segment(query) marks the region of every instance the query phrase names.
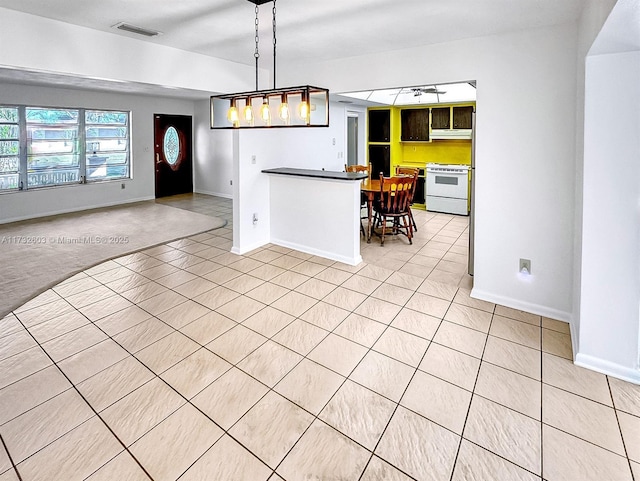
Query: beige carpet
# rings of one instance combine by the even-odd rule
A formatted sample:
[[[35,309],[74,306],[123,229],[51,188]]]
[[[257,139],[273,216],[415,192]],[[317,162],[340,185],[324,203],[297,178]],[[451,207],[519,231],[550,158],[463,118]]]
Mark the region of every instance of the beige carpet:
[[[98,209],[8,224],[0,225],[0,319],[13,310],[45,290],[76,273],[107,260],[159,244],[221,227],[227,224],[225,220],[148,201],[109,208]]]

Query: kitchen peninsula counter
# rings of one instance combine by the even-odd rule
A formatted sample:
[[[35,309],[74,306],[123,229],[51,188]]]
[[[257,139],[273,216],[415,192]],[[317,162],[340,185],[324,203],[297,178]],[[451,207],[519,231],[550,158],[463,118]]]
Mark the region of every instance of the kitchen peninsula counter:
[[[285,167],[261,170],[270,177],[270,203],[269,207],[270,219],[270,242],[274,244],[352,265],[356,265],[363,261],[360,252],[360,181],[368,177],[365,173],[357,173],[291,168]]]
[[[263,173],[296,176],[322,179],[343,180],[362,180],[367,178],[367,174],[362,172],[343,172],[319,170],[306,169],[288,168],[282,167],[280,168],[268,169],[262,170]]]

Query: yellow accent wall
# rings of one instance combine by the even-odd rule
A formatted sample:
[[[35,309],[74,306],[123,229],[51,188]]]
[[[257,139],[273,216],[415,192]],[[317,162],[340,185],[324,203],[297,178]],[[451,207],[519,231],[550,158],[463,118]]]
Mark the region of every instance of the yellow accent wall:
[[[416,142],[412,143],[403,142],[399,142],[400,152],[398,163],[417,163],[424,164],[433,162],[447,164],[457,164],[470,165],[471,161],[471,140],[436,140],[428,143],[420,143]]]
[[[391,172],[394,172],[396,165],[411,165],[422,168],[428,163],[471,165],[471,140],[448,139],[444,140],[433,140],[426,142],[401,142],[401,109],[406,108],[416,108],[420,106],[409,106],[391,107],[373,107],[368,110],[390,110],[390,154]],[[425,108],[475,105],[475,103],[466,103],[462,104],[450,104],[424,105]],[[470,177],[469,173],[469,191],[470,189]],[[376,142],[371,144],[381,144]]]

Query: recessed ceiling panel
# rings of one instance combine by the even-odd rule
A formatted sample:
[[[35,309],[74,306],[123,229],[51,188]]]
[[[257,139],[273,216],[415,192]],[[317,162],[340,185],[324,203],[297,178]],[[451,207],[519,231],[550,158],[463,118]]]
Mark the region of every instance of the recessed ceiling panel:
[[[368,101],[386,105],[423,105],[449,103],[476,102],[476,88],[469,82],[418,86],[368,91],[361,91],[341,93],[338,96]]]

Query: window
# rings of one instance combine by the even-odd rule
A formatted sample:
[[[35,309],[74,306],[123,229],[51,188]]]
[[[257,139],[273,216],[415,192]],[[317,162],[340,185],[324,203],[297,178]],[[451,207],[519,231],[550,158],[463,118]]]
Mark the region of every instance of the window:
[[[86,146],[86,177],[87,181],[96,180],[115,179],[129,177],[129,141],[128,114],[123,112],[89,111],[85,112]]]
[[[52,185],[59,185],[80,182],[80,158],[78,146],[79,141],[78,134],[78,110],[56,110],[26,107],[27,154],[27,188],[31,188]]]
[[[0,107],[0,190],[6,190],[17,189],[19,185],[19,170],[20,166],[19,155],[19,143],[20,133],[18,112],[18,108],[6,108]]]
[[[8,106],[0,106],[0,191],[9,191],[87,182],[130,178],[130,112],[78,109]]]

